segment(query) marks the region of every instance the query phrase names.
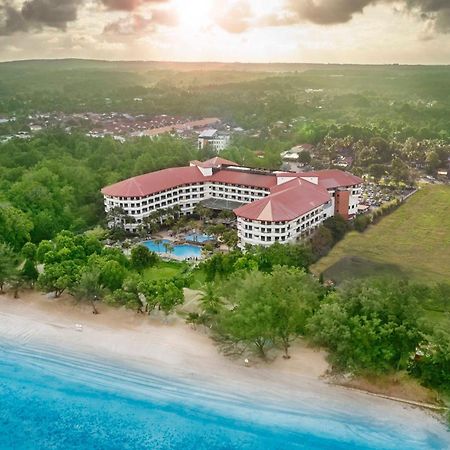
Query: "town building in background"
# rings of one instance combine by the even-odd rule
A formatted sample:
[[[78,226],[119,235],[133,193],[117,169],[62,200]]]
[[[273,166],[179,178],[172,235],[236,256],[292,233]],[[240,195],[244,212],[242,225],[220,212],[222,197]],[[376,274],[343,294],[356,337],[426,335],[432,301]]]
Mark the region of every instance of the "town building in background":
[[[228,147],[230,143],[231,137],[229,133],[217,130],[218,129],[207,129],[200,134],[198,138],[198,149],[210,148],[217,153],[219,153]]]

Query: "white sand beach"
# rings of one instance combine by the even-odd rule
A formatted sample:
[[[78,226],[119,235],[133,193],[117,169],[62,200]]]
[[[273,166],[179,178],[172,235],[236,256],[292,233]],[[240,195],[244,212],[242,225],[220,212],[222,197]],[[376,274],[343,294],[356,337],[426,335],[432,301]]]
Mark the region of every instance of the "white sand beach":
[[[203,386],[245,395],[253,399],[287,401],[292,405],[305,404],[317,410],[327,409],[361,411],[370,416],[404,423],[412,427],[419,422],[423,428],[443,433],[443,425],[428,412],[406,405],[328,384],[322,377],[328,369],[325,353],[309,348],[303,344],[296,344],[292,349],[292,359],[284,360],[281,356],[269,364],[252,359],[248,368],[242,359],[231,360],[220,353],[210,338],[202,331],[193,329],[179,318],[170,318],[168,325],[158,319],[103,305],[99,306],[100,315],[93,315],[89,305],[77,304],[69,295],[59,299],[50,299],[46,295],[35,292],[24,292],[18,300],[6,295],[0,296],[0,338],[13,340],[15,344],[27,345],[31,343],[95,355],[123,362],[160,375],[165,373],[188,382],[196,383],[201,382]]]

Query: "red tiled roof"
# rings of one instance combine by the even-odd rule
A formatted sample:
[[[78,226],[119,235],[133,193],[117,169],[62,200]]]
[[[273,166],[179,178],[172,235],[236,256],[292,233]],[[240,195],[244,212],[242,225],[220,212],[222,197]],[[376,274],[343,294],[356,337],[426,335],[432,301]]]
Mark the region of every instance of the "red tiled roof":
[[[278,186],[272,189],[272,194],[264,198],[238,208],[233,212],[238,216],[251,220],[270,221],[291,221],[326,203],[330,200],[330,194],[323,188],[313,184],[305,180],[297,179]]]
[[[296,176],[305,177],[317,177],[320,185],[327,189],[331,189],[339,187],[346,187],[363,183],[362,179],[352,174],[336,169],[329,170],[313,171],[309,172],[297,173]]]
[[[310,177],[314,178],[318,178],[318,184],[328,189],[340,187],[347,187],[363,183],[362,179],[350,173],[337,169],[331,169],[329,170],[324,170],[305,172],[277,172],[278,177],[306,178]]]
[[[250,173],[245,171],[232,170],[228,170],[224,169],[217,172],[207,179],[211,181],[254,187],[264,188],[269,189],[277,184],[277,180],[275,175],[269,174],[265,175],[261,174]]]
[[[103,188],[101,192],[106,195],[112,196],[133,197],[142,197],[181,185],[205,181],[205,178],[197,167],[194,166],[190,167],[179,167],[166,169],[142,175],[128,179],[107,187]]]
[[[214,158],[208,160],[204,162],[202,162],[194,161],[195,165],[197,165],[203,168],[214,168],[224,166],[238,166],[238,164],[232,161],[222,158],[218,157],[214,157]]]

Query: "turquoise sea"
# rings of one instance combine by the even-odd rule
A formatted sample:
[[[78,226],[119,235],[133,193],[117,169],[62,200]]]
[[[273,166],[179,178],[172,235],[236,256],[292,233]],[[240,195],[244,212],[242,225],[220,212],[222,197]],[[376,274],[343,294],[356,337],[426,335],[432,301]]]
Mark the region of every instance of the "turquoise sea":
[[[414,426],[383,418],[375,420],[361,411],[320,410],[309,404],[295,406],[266,402],[263,398],[249,399],[239,392],[225,392],[167,377],[146,372],[110,361],[37,345],[17,345],[10,341],[0,340],[0,449],[216,449],[411,449],[450,449],[450,436],[443,427]]]

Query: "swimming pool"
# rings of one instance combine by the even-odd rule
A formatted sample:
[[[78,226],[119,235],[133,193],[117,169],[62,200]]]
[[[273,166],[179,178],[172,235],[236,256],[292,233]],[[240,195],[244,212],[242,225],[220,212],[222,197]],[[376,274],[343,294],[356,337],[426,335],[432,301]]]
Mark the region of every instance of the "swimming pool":
[[[201,248],[193,245],[187,244],[182,244],[180,245],[173,245],[174,249],[172,253],[176,257],[184,259],[193,258],[201,258]],[[170,240],[162,240],[159,244],[153,240],[149,240],[142,243],[149,249],[154,252],[159,254],[168,253],[164,245],[168,243],[173,244]]]
[[[186,236],[186,241],[192,242],[196,242],[203,243],[209,241],[213,241],[214,239],[214,237],[206,234],[198,233],[191,233],[187,235]]]

